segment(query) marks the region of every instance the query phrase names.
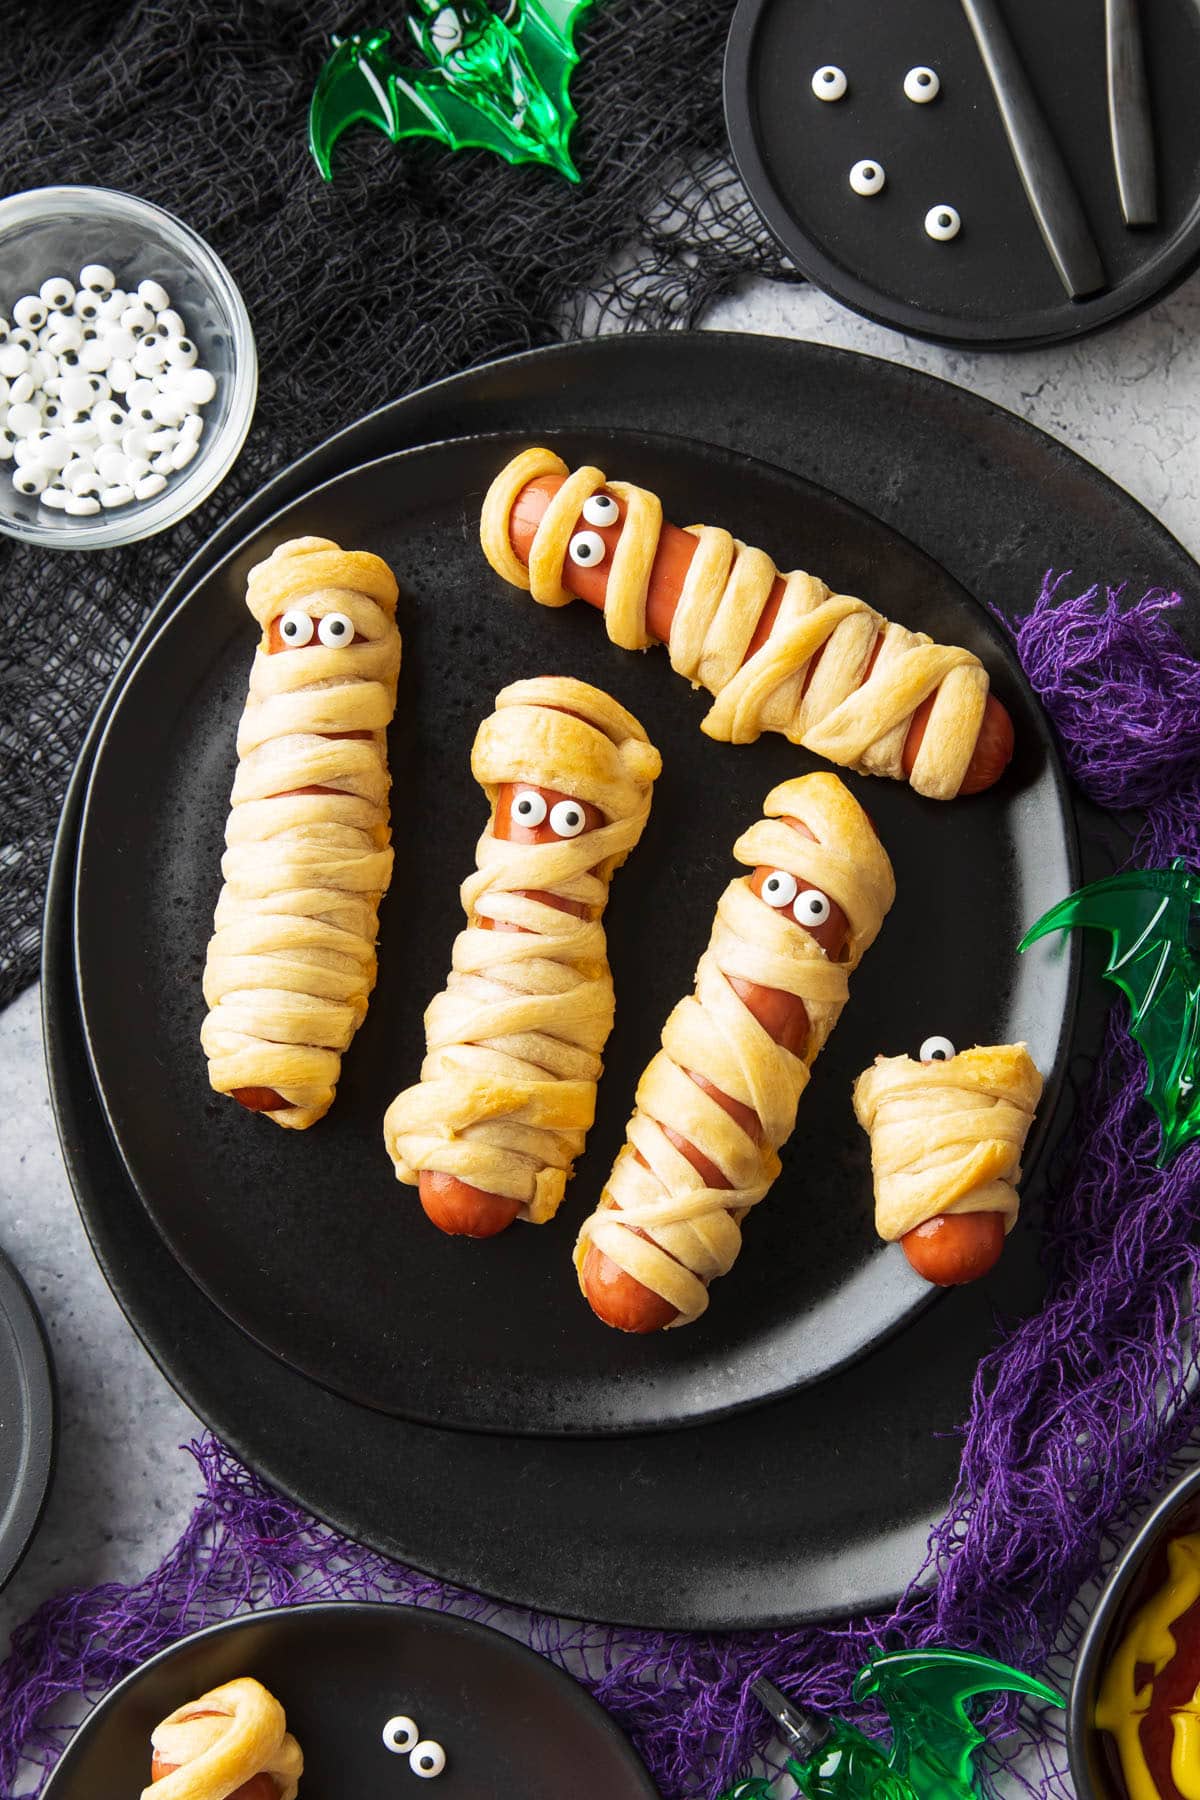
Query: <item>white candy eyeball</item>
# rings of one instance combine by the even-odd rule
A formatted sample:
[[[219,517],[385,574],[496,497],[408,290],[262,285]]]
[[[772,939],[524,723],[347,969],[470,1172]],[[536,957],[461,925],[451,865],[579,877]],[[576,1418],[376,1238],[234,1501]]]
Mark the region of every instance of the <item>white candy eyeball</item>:
[[[830,102],[838,101],[844,97],[848,89],[848,83],[844,70],[834,65],[825,65],[815,71],[811,80],[812,91],[819,100]]]
[[[414,1774],[423,1779],[431,1779],[437,1777],[444,1771],[446,1764],[446,1755],[441,1745],[434,1740],[422,1740],[412,1750],[409,1759],[410,1768]]]
[[[138,500],[146,500],[155,497],[164,490],[167,484],[167,477],[162,473],[155,471],[145,475],[134,483],[134,497]]]
[[[940,91],[940,80],[936,72],[930,67],[919,65],[909,70],[904,79],[903,90],[906,97],[915,104],[925,104],[935,99]]]
[[[952,205],[940,204],[930,209],[926,215],[924,223],[925,230],[929,237],[937,241],[949,241],[957,236],[961,228],[961,219],[959,213]]]
[[[589,526],[607,527],[616,524],[619,518],[619,506],[612,496],[602,493],[593,494],[584,504],[581,515]]]
[[[148,279],[140,282],[136,290],[137,298],[142,304],[157,313],[168,307],[170,302],[170,297],[165,288],[158,282]]]
[[[86,288],[76,293],[72,305],[72,313],[83,322],[93,322],[100,316],[100,297]]]
[[[782,870],[774,870],[766,878],[761,887],[761,897],[770,906],[781,909],[789,906],[797,894],[798,884],[795,878],[790,872]]]
[[[28,351],[15,341],[9,341],[0,348],[0,374],[10,379],[14,379],[27,372],[31,365],[31,357]]]
[[[956,1055],[955,1045],[946,1037],[941,1035],[933,1035],[924,1040],[919,1051],[919,1060],[924,1063],[948,1061]]]
[[[353,641],[355,630],[353,623],[347,615],[339,612],[334,612],[325,615],[318,621],[317,632],[320,642],[327,647],[344,647]],[[171,433],[172,441],[169,446],[160,446],[174,450],[174,434]],[[153,437],[150,444],[155,448]]]
[[[584,567],[596,566],[605,560],[606,548],[603,538],[595,530],[586,530],[576,533],[570,540],[568,551],[570,559],[579,566]]]
[[[185,334],[184,322],[180,314],[175,310],[169,307],[158,312],[156,323],[158,329],[169,335],[179,337]]]
[[[92,493],[82,494],[68,493],[62,508],[70,516],[90,516],[100,512],[100,502],[98,496]]]
[[[37,463],[26,463],[18,467],[12,478],[12,485],[19,492],[28,496],[40,495],[49,483],[49,473],[43,464]]]
[[[578,836],[586,827],[586,817],[583,806],[577,802],[570,800],[556,802],[549,814],[549,822],[552,830],[560,838],[572,838]]]
[[[91,264],[83,266],[79,273],[80,287],[105,296],[112,291],[116,284],[116,277],[112,270],[103,265]]]
[[[865,158],[854,164],[849,173],[849,184],[856,194],[866,197],[873,196],[881,192],[885,185],[886,179],[885,172],[880,162]]]
[[[534,828],[543,824],[547,816],[548,808],[544,797],[534,789],[524,789],[515,794],[511,806],[511,814],[513,821],[522,826]]]
[[[282,616],[280,623],[280,635],[284,643],[290,647],[302,647],[310,643],[314,635],[314,623],[310,616],[299,609],[288,609]]]
[[[396,1715],[388,1720],[382,1729],[382,1740],[386,1748],[396,1754],[406,1754],[414,1749],[420,1741],[420,1731],[414,1720],[406,1715]]]
[[[40,298],[52,309],[61,311],[71,306],[76,292],[74,285],[64,277],[50,277],[41,284],[39,291]]]
[[[189,368],[183,371],[179,386],[186,399],[196,405],[206,405],[214,398],[216,391],[216,380],[209,371],[196,368]]]
[[[9,343],[24,349],[29,356],[34,355],[41,347],[34,331],[28,328],[18,326],[10,335]]]
[[[121,313],[120,324],[123,329],[139,336],[151,329],[154,323],[154,315],[147,306],[135,300]]]
[[[166,332],[165,337],[165,360],[169,367],[177,369],[190,369],[195,366],[197,359],[196,345],[186,336]]]
[[[13,319],[18,326],[28,330],[37,330],[47,321],[49,309],[39,296],[25,295],[18,299],[13,308]]]
[[[827,896],[818,889],[805,889],[797,897],[792,911],[798,923],[811,929],[817,928],[829,919],[831,908]]]

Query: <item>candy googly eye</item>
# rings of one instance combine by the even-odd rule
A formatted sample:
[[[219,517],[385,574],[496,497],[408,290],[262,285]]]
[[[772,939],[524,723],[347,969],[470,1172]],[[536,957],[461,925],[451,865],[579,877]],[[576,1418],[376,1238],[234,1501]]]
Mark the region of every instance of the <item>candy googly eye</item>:
[[[784,870],[775,870],[768,875],[761,887],[761,896],[767,904],[775,908],[787,908],[796,897],[798,885],[794,876]]]
[[[344,613],[334,612],[323,616],[318,623],[317,632],[320,642],[327,647],[342,647],[352,643],[355,634],[353,622]]]
[[[280,636],[288,647],[302,647],[310,643],[314,635],[314,622],[308,615],[299,609],[290,609],[282,615],[280,623]]]
[[[927,66],[915,66],[908,71],[904,79],[903,90],[906,97],[912,102],[918,104],[925,104],[935,99],[940,91],[940,79],[934,70]]]
[[[82,267],[79,274],[79,282],[81,287],[90,291],[104,295],[110,294],[117,284],[114,272],[104,265],[90,264]]]
[[[853,191],[860,196],[867,197],[873,196],[882,191],[886,182],[885,172],[881,164],[871,159],[864,159],[854,164],[849,173],[849,183]]]
[[[848,83],[844,70],[834,65],[825,65],[816,70],[811,79],[812,91],[818,99],[827,102],[838,101],[844,97],[848,89]]]
[[[815,889],[807,889],[798,894],[792,911],[798,923],[811,929],[818,927],[828,920],[831,909],[829,900],[824,893]]]
[[[593,494],[584,504],[581,515],[589,526],[608,527],[617,523],[619,516],[619,508],[615,499],[610,495],[603,493]]]
[[[26,295],[19,298],[14,305],[12,314],[14,322],[23,329],[35,331],[41,328],[47,321],[49,309],[39,296]]]
[[[443,1747],[434,1740],[422,1740],[412,1750],[409,1759],[410,1768],[414,1774],[423,1779],[432,1779],[441,1774],[446,1766],[446,1756]]]
[[[569,800],[557,802],[549,812],[549,822],[552,830],[559,838],[572,838],[580,834],[585,828],[586,820],[584,809],[579,803]]]
[[[76,292],[74,285],[64,277],[50,277],[40,285],[39,297],[51,310],[62,311],[71,306]]]
[[[520,791],[514,796],[511,807],[512,819],[519,825],[534,828],[543,824],[547,816],[548,809],[546,801],[542,795],[535,790],[527,789]]]
[[[961,219],[957,209],[947,204],[940,204],[930,209],[925,218],[924,227],[929,237],[937,241],[949,241],[957,236],[961,228]]]
[[[919,1053],[919,1059],[922,1063],[941,1062],[953,1059],[956,1054],[955,1046],[946,1036],[934,1035],[923,1041]]]
[[[396,1715],[388,1720],[382,1729],[382,1740],[387,1749],[396,1754],[407,1754],[415,1749],[420,1741],[419,1729],[414,1720],[406,1715]]]
[[[596,530],[587,530],[575,534],[570,541],[568,553],[572,561],[579,566],[584,567],[594,566],[603,562],[606,552],[605,542]]]

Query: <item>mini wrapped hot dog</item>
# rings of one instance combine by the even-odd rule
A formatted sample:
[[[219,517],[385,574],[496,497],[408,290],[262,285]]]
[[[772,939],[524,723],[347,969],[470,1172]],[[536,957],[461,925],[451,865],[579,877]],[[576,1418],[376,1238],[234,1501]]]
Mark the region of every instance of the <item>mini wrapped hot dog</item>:
[[[891,865],[867,816],[837,777],[822,772],[784,782],[767,794],[762,817],[736,843],[732,854],[754,874],[734,880],[722,894],[708,947],[698,966],[695,993],[675,1007],[662,1032],[662,1046],[639,1082],[636,1111],[598,1208],[583,1224],[574,1254],[581,1287],[597,1316],[618,1329],[642,1333],[692,1322],[707,1308],[709,1282],[729,1270],[740,1249],[742,1220],[767,1192],[781,1169],[777,1150],[791,1134],[812,1064],[834,1026],[848,996],[848,978],[877,934],[896,893]]]
[[[202,986],[209,1009],[200,1033],[212,1087],[287,1128],[304,1129],[322,1117],[332,1103],[343,1054],[364,1017],[376,973],[377,910],[392,870],[386,733],[395,705],[402,646],[395,622],[397,584],[388,566],[374,554],[344,551],[329,540],[312,537],[288,541],[250,572],[246,604],[262,628],[237,739],[238,757],[222,866],[225,882],[218,900]]]
[[[661,758],[636,719],[606,694],[575,679],[548,677],[515,683],[501,692],[472,749],[472,771],[487,793],[493,814],[477,846],[477,870],[461,887],[467,925],[455,942],[449,982],[425,1012],[427,1051],[418,1083],[396,1096],[384,1119],[385,1142],[400,1181],[417,1185],[426,1214],[448,1234],[484,1237],[505,1229],[516,1217],[542,1224],[554,1216],[594,1115],[596,1085],[615,1010],[602,918],[612,874],[637,844],[646,823]]]
[[[295,1800],[304,1765],[300,1746],[287,1730],[283,1707],[257,1680],[238,1677],[178,1709],[156,1727],[151,1738],[153,1753],[150,1784],[142,1792],[141,1800]]]
[[[832,593],[822,581],[801,571],[781,574],[770,557],[713,526],[676,527],[665,522],[656,495],[585,466],[572,472],[551,450],[538,448],[520,454],[497,476],[486,496],[481,519],[481,546],[496,572],[546,606],[560,606],[577,596],[602,609],[610,639],[628,650],[665,642],[674,668],[715,697],[701,728],[713,738],[742,744],[772,729],[843,767],[909,781],[919,793],[940,799],[978,792],[999,779],[1014,749],[1011,718],[989,689],[988,673],[974,655],[888,621],[859,598]]]
[[[856,1116],[870,1138],[876,1202],[876,1230],[887,1241],[900,1241],[914,1269],[936,1285],[957,1285],[980,1277],[994,1265],[1019,1212],[1020,1156],[1042,1092],[1042,1079],[1024,1044],[980,1046],[957,1053],[948,1039],[927,1039],[917,1061],[907,1056],[881,1057],[856,1080],[853,1097]]]

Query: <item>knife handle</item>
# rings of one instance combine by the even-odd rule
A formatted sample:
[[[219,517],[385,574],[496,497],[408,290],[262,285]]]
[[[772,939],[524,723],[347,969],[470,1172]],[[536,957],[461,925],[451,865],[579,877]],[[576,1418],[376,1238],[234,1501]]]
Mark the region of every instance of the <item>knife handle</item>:
[[[1154,225],[1157,221],[1155,150],[1142,34],[1137,0],[1106,0],[1105,10],[1109,123],[1115,172],[1122,211],[1127,226]]]

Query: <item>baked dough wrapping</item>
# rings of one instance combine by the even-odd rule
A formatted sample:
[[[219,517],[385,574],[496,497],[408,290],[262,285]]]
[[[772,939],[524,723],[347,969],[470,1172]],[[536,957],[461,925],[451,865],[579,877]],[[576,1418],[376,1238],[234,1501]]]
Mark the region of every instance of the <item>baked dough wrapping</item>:
[[[151,1740],[157,1762],[176,1766],[143,1789],[141,1800],[225,1800],[257,1775],[268,1774],[277,1785],[279,1800],[295,1800],[303,1767],[303,1755],[295,1738],[287,1730],[283,1707],[258,1681],[245,1677],[227,1682],[173,1712],[154,1729]]]
[[[761,818],[735,842],[733,856],[749,868],[764,866],[791,874],[801,889],[814,888],[839,904],[847,917],[848,937],[844,956],[836,963],[792,916],[763,902],[742,876],[731,882],[720,898],[711,938],[697,969],[695,993],[675,1006],[662,1031],[662,1046],[642,1075],[626,1137],[596,1211],[583,1223],[574,1254],[581,1285],[588,1247],[594,1244],[624,1271],[676,1309],[675,1326],[693,1322],[708,1306],[708,1283],[729,1271],[741,1247],[741,1221],[770,1188],[781,1168],[777,1150],[791,1134],[812,1064],[836,1023],[848,996],[848,979],[877,934],[896,894],[891,864],[866,814],[836,776],[818,772],[784,782],[767,794]],[[810,1024],[803,1057],[775,1042],[730,984],[729,976],[801,998]],[[761,1140],[754,1139],[685,1072],[691,1071],[759,1115]],[[731,1182],[728,1189],[712,1188],[666,1136],[665,1126],[699,1150]],[[811,839],[783,821],[797,818],[812,833]]]
[[[386,731],[394,710],[402,647],[395,622],[397,584],[387,564],[367,552],[342,550],[330,540],[306,536],[283,544],[250,572],[246,604],[262,628],[237,739],[238,757],[222,864],[223,879],[202,986],[209,1009],[200,1033],[213,1089],[226,1095],[249,1089],[271,1090],[286,1103],[268,1113],[281,1126],[303,1130],[322,1117],[333,1101],[343,1054],[365,1015],[376,974],[377,910],[392,870]],[[271,624],[294,610],[311,620],[310,641],[301,648],[270,651]],[[353,642],[326,645],[320,623],[334,613],[352,622]]]
[[[645,826],[661,758],[638,721],[608,695],[575,679],[547,677],[514,683],[502,691],[474,741],[471,770],[487,794],[493,812],[476,848],[477,869],[460,888],[467,924],[454,943],[450,980],[425,1013],[427,1048],[419,1082],[396,1096],[384,1119],[385,1142],[400,1181],[415,1185],[423,1169],[440,1172],[520,1203],[519,1217],[539,1225],[553,1218],[594,1115],[596,1085],[615,1009],[601,916],[612,875],[637,843]],[[558,790],[599,809],[607,823],[560,841],[521,844],[494,833],[497,795],[508,784]],[[530,896],[530,889],[587,905],[590,916],[583,919]],[[482,918],[520,930],[487,929]]]
[[[958,794],[976,746],[990,687],[987,672],[973,654],[887,620],[861,599],[832,592],[822,580],[801,570],[785,574],[779,613],[764,643],[742,664],[779,571],[770,557],[716,526],[688,526],[698,542],[669,632],[668,650],[673,668],[715,697],[701,728],[714,739],[744,744],[770,729],[843,767],[904,780],[925,796],[945,800]],[[601,489],[617,498],[624,512],[620,539],[608,568],[604,618],[611,641],[626,649],[645,649],[653,641],[646,631],[646,600],[663,521],[662,502],[645,488],[607,479],[599,468],[585,466],[573,471],[551,450],[537,447],[517,455],[496,478],[485,499],[481,520],[481,547],[496,572],[546,606],[560,606],[573,598],[562,580],[570,541],[584,503]],[[509,524],[517,498],[528,483],[542,476],[566,477],[539,523],[527,567],[512,549]],[[925,734],[907,779],[902,750],[915,712],[936,691]],[[878,652],[864,680],[877,638]]]
[[[876,1205],[876,1229],[883,1240],[894,1241],[933,1218],[946,1214],[997,1212],[1004,1216],[1006,1232],[1015,1224],[1019,1206],[1020,1157],[1042,1093],[1042,1078],[1024,1043],[970,1048],[944,1060],[917,1062],[907,1056],[881,1057],[856,1080],[853,1097],[856,1116],[870,1138]]]

